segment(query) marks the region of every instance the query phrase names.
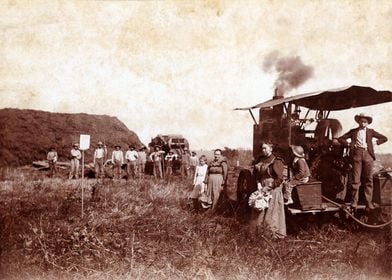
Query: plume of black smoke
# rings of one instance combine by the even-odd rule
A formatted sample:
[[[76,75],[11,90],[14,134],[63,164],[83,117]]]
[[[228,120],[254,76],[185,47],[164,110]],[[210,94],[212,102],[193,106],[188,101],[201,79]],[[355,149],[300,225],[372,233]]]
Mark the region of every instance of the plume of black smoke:
[[[312,66],[308,66],[304,64],[299,56],[291,57],[284,57],[280,56],[278,52],[274,51],[269,54],[264,58],[262,66],[264,72],[270,72],[275,71],[278,73],[278,77],[274,84],[276,91],[276,95],[282,96],[293,89],[297,88],[313,76],[314,70]]]

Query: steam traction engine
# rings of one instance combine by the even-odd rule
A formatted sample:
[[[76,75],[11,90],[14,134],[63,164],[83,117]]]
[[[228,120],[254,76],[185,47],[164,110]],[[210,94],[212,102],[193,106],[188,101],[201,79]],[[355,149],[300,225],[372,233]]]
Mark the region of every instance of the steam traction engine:
[[[353,86],[345,88],[301,94],[290,97],[275,96],[270,100],[251,107],[235,109],[249,111],[254,121],[253,146],[253,157],[257,159],[261,152],[261,144],[265,141],[274,144],[274,153],[283,159],[286,163],[291,162],[291,152],[290,145],[301,145],[305,149],[307,161],[310,167],[313,180],[309,183],[295,188],[294,199],[295,203],[288,209],[292,214],[310,212],[336,211],[340,209],[324,200],[323,196],[335,201],[344,202],[350,175],[349,150],[339,145],[336,140],[342,133],[342,126],[339,120],[328,117],[331,111],[341,110],[378,104],[392,101],[392,93],[388,91],[377,91],[368,87]],[[240,169],[237,173],[237,182],[229,182],[226,192],[227,197],[232,201],[236,201],[237,211],[248,210],[247,201],[250,194],[256,190],[256,183],[253,177],[251,166]],[[374,201],[379,205],[392,205],[392,187],[390,175],[385,172],[376,174],[374,178]],[[252,110],[259,109],[259,122],[257,122]],[[290,170],[286,166],[285,176],[290,179]],[[366,208],[362,204],[359,208]]]

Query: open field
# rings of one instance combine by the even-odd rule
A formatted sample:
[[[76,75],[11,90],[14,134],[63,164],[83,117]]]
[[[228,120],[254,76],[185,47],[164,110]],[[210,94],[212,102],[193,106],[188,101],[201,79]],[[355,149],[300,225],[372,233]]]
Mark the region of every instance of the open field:
[[[0,186],[0,223],[1,265],[0,278],[5,279],[219,279],[390,279],[392,258],[391,227],[381,230],[366,230],[351,223],[342,226],[336,216],[303,216],[289,222],[297,224],[296,229],[283,241],[269,241],[249,230],[247,226],[231,217],[213,216],[207,213],[197,214],[192,212],[187,197],[191,187],[189,183],[176,179],[169,183],[162,181],[157,182],[149,178],[128,183],[107,181],[102,185],[91,179],[86,182],[84,212],[81,218],[81,199],[80,180],[46,179],[42,173],[19,169],[2,171]],[[96,192],[92,198],[92,190],[95,186]]]

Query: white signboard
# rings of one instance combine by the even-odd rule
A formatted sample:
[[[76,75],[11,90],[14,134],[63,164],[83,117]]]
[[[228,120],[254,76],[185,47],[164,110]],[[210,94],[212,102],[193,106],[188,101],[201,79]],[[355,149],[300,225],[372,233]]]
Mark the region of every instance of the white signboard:
[[[86,135],[82,134],[80,136],[80,150],[88,150],[90,146],[90,135]]]

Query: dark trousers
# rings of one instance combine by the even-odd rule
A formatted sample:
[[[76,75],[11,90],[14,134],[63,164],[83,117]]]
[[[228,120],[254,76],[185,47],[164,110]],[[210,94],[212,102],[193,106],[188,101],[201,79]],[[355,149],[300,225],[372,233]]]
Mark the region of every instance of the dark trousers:
[[[154,161],[154,167],[153,172],[155,180],[156,179],[163,179],[162,165],[160,161]]]
[[[196,166],[191,165],[190,168],[190,178],[192,178],[193,179],[195,175],[196,170]]]
[[[52,177],[57,173],[57,169],[56,162],[55,162],[51,160],[49,162],[49,176]]]
[[[189,176],[189,166],[186,164],[182,163],[181,166],[180,171],[181,169],[181,176],[184,178],[188,178]]]
[[[352,161],[353,159],[352,165],[353,169],[352,170],[352,200],[356,202],[358,201],[358,191],[361,185],[361,177],[363,177],[364,189],[365,198],[368,203],[372,201],[373,191],[373,159],[367,150],[362,148],[356,148],[351,150],[352,156]]]

